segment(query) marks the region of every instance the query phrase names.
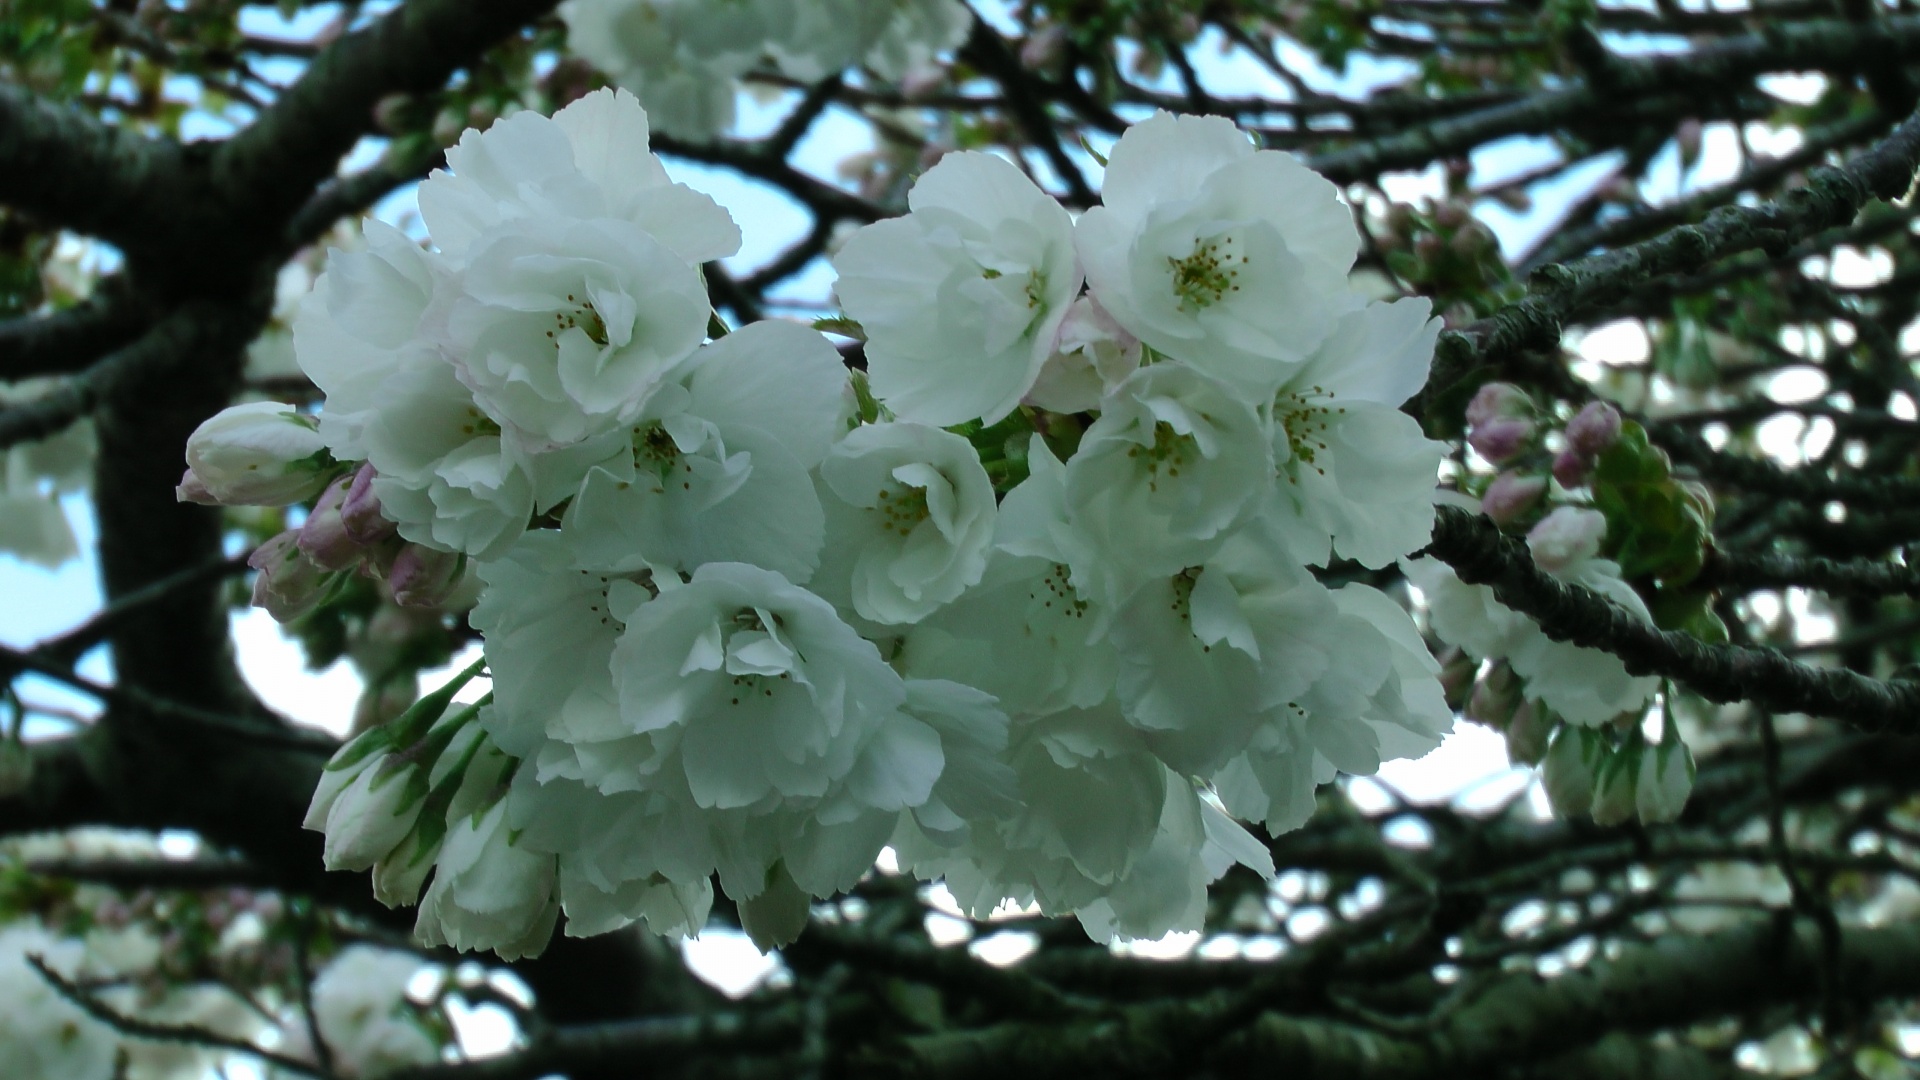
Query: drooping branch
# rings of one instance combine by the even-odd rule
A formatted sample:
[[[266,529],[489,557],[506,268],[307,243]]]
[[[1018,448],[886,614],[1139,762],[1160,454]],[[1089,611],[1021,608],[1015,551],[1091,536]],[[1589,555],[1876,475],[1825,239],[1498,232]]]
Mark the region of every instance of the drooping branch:
[[[1730,645],[1710,645],[1687,635],[1654,627],[1589,590],[1560,581],[1536,567],[1523,542],[1502,534],[1489,519],[1452,507],[1440,507],[1428,553],[1452,566],[1465,582],[1488,585],[1502,603],[1533,618],[1551,639],[1602,650],[1620,657],[1632,674],[1670,676],[1715,703],[1750,701],[1774,712],[1801,712],[1835,719],[1863,729],[1920,735],[1920,686],[1904,682],[1883,682],[1844,669],[1820,668],[1798,663],[1773,650]]]

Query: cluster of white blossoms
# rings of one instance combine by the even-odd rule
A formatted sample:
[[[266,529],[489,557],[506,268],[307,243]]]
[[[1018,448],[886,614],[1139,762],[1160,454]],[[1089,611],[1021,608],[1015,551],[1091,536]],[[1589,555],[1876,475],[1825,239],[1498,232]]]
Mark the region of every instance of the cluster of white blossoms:
[[[474,706],[451,703],[457,680],[337,755],[308,815],[334,868],[369,869],[383,901],[420,904],[422,939],[514,957],[540,949],[561,915],[576,936],[642,922],[661,934],[698,933],[719,882],[762,947],[797,935],[814,900],[851,888],[890,844],[904,869],[945,883],[974,915],[1011,901],[1077,917],[1102,941],[1200,927],[1208,885],[1236,862],[1271,874],[1267,850],[1234,817],[1280,833],[1308,819],[1317,785],[1432,749],[1452,724],[1432,659],[1404,608],[1362,583],[1328,587],[1309,570],[1337,559],[1383,569],[1428,542],[1440,446],[1397,408],[1424,383],[1437,330],[1424,299],[1367,304],[1346,286],[1358,236],[1333,184],[1219,119],[1158,115],[1126,132],[1109,158],[1104,205],[1074,219],[1005,158],[950,154],[914,186],[909,215],[863,228],[837,255],[839,301],[865,333],[865,377],[817,330],[776,320],[724,332],[706,299],[698,264],[734,251],[740,233],[717,204],[670,180],[648,149],[646,113],[625,92],[597,91],[549,118],[523,112],[463,138],[419,194],[432,251],[372,224],[366,251],[334,254],[295,326],[300,363],[328,395],[314,430],[333,476],[350,474],[407,543],[470,561],[484,587],[470,620],[483,635],[492,693]]]
[[[786,77],[813,84],[858,64],[891,83],[907,82],[929,68],[936,56],[961,44],[973,23],[972,15],[960,0],[567,0],[558,9],[568,28],[568,49],[605,72],[620,86],[636,94],[663,135],[704,142],[733,126],[739,77],[765,62]]]
[[[237,1041],[258,1037],[270,1027],[239,992],[209,983],[168,986],[160,973],[166,946],[159,935],[138,924],[98,925],[80,936],[64,934],[29,916],[0,927],[0,1061],[9,1080],[190,1080],[213,1074],[230,1055],[191,1044],[138,1039],[85,1011],[32,966],[35,961],[63,980],[89,987],[93,1000],[120,1014],[163,1025],[191,1025]]]

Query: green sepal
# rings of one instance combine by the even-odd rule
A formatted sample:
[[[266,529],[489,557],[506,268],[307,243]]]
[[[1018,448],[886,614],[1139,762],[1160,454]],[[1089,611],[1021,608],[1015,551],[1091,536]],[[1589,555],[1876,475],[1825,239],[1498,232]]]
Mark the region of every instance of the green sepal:
[[[409,747],[421,739],[446,710],[455,695],[484,669],[486,660],[482,657],[454,676],[439,688],[423,696],[385,727],[393,733],[394,746]]]

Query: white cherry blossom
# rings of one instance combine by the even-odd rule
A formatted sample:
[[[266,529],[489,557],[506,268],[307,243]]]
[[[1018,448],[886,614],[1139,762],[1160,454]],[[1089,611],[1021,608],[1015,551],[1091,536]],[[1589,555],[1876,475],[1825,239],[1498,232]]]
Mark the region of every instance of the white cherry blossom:
[[[834,290],[846,312],[863,325],[872,390],[899,418],[942,427],[978,418],[992,424],[1010,413],[1030,389],[1051,352],[1058,327],[1081,288],[1070,217],[1062,207],[1007,160],[982,152],[950,153],[919,179],[908,195],[911,214],[870,224],[851,236],[833,260],[839,277]]]
[[[1269,393],[1327,336],[1335,318],[1354,303],[1345,281],[1358,247],[1357,232],[1333,185],[1282,151],[1256,151],[1245,133],[1223,117],[1174,116],[1163,112],[1126,130],[1108,158],[1101,205],[1088,210],[1077,223],[1076,240],[1092,293],[1119,323],[1148,345],[1262,396]]]
[[[433,880],[420,906],[414,936],[427,946],[444,945],[461,951],[491,950],[507,961],[540,954],[550,937],[559,913],[556,891],[556,864],[553,856],[534,851],[516,842],[505,822],[506,803],[502,799],[488,809],[450,821]]]
[[[672,181],[650,148],[649,114],[630,92],[605,89],[588,94],[546,118],[528,110],[511,114],[482,132],[469,131],[447,153],[447,170],[436,170],[419,188],[421,214],[440,253],[459,264],[469,260],[486,235],[500,225],[517,220],[617,220],[639,228],[689,265],[733,255],[740,248],[740,232],[728,213],[709,196]],[[723,0],[697,6],[722,11],[744,5]],[[595,40],[612,43],[617,37],[603,34]]]
[[[1273,483],[1272,449],[1265,425],[1234,388],[1185,364],[1170,361],[1145,366],[1128,378],[1105,400],[1100,418],[1087,430],[1065,472],[1065,503],[1068,521],[1086,540],[1086,550],[1073,553],[1076,584],[1116,604],[1144,582],[1199,564],[1223,543],[1226,533],[1249,517],[1265,489]]]
[[[1422,297],[1375,304],[1343,315],[1317,350],[1281,384],[1271,404],[1272,444],[1279,480],[1267,493],[1262,510],[1297,559],[1309,565],[1324,565],[1332,552],[1377,569],[1427,544],[1433,525],[1432,493],[1446,446],[1425,437],[1418,422],[1399,408],[1425,382],[1440,322],[1429,318],[1430,303]]]
[[[705,335],[710,307],[698,270],[640,227],[618,219],[516,219],[493,227],[473,242],[466,268],[445,286],[440,344],[479,405],[523,449],[537,452],[575,444],[622,426],[637,416],[655,389],[679,377]]]
[[[827,511],[828,539],[815,589],[872,622],[891,625],[915,623],[981,580],[994,531],[996,507],[992,485],[973,447],[962,437],[918,423],[862,425],[836,444],[820,466],[820,492]]]
[[[314,978],[311,995],[314,1024],[331,1053],[337,1073],[348,1078],[374,1078],[412,1066],[429,1065],[439,1060],[439,1046],[415,1017],[406,993],[410,980],[424,968],[417,954],[356,943],[340,951]]]
[[[1065,468],[1037,436],[1029,451],[1030,476],[1003,498],[996,525],[995,545],[980,582],[952,603],[918,621],[903,637],[896,662],[902,671],[916,678],[953,680],[991,693],[1006,710],[1025,715],[1043,715],[1069,707],[1091,708],[1112,694],[1117,662],[1111,641],[1105,634],[1106,609],[1077,586],[1069,566],[1084,545],[1065,520]]]
[[[1433,631],[1441,639],[1457,645],[1478,659],[1505,658],[1525,682],[1525,697],[1540,702],[1571,723],[1589,726],[1604,724],[1624,712],[1644,708],[1658,689],[1657,677],[1630,675],[1621,660],[1609,653],[1552,640],[1532,620],[1500,603],[1488,586],[1463,583],[1448,566],[1429,558],[1402,563],[1404,571],[1425,595]],[[1579,563],[1569,580],[1598,591],[1637,616],[1651,621],[1645,606],[1631,586],[1619,578],[1617,565],[1600,558]]]
[[[794,323],[770,321],[749,325],[702,348],[693,358],[690,376],[661,390],[638,419],[638,426],[614,455],[590,468],[565,523],[582,566],[620,571],[651,563],[689,571],[710,561],[746,562],[777,571],[796,583],[807,581],[818,563],[825,521],[809,472],[822,462],[835,435],[845,430],[846,377],[838,354],[820,333]]]

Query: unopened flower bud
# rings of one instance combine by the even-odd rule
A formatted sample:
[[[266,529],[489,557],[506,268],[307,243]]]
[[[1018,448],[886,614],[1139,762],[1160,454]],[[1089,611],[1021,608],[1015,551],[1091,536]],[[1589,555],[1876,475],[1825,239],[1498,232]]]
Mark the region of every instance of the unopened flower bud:
[[[1572,818],[1588,813],[1593,806],[1595,787],[1594,767],[1601,748],[1596,733],[1582,728],[1564,727],[1557,734],[1542,763],[1541,781],[1555,814],[1562,818]]]
[[[1576,564],[1597,557],[1606,529],[1606,519],[1600,511],[1570,506],[1562,506],[1553,511],[1530,531],[1527,538],[1528,547],[1537,565],[1551,573],[1563,571]]]
[[[1476,683],[1465,711],[1468,718],[1498,730],[1504,730],[1514,717],[1522,701],[1519,685],[1510,668],[1503,661],[1494,665],[1485,676]]]
[[[1569,448],[1556,455],[1552,465],[1553,476],[1562,486],[1570,489],[1579,487],[1585,484],[1592,470],[1594,463],[1591,459]]]
[[[220,500],[214,497],[190,466],[184,473],[181,481],[176,488],[176,498],[178,502],[206,505],[220,505]]]
[[[1589,458],[1596,458],[1612,446],[1618,440],[1622,425],[1622,419],[1617,409],[1609,403],[1602,401],[1591,401],[1586,404],[1567,425],[1566,436],[1569,448]]]
[[[1689,168],[1698,160],[1702,150],[1704,129],[1701,121],[1697,118],[1690,117],[1681,121],[1676,127],[1675,140],[1683,168]]]
[[[1465,259],[1476,259],[1492,249],[1493,243],[1491,235],[1476,224],[1461,229],[1455,233],[1447,244],[1455,254]]]
[[[372,546],[395,534],[394,524],[383,515],[380,502],[371,487],[376,474],[371,464],[363,464],[352,477],[340,507],[340,516],[347,533],[355,542],[364,546]]]
[[[1444,697],[1450,708],[1457,711],[1463,706],[1474,691],[1479,662],[1457,646],[1448,646],[1438,657],[1441,666],[1438,678],[1442,688]]]
[[[275,402],[255,402],[229,407],[202,423],[188,439],[185,453],[190,472],[211,497],[226,505],[282,506],[312,497],[327,484],[334,466],[318,433],[315,418],[298,413],[291,405]],[[192,487],[183,479],[182,488]]]
[[[364,553],[363,549],[348,533],[344,525],[340,508],[349,482],[348,477],[341,477],[327,487],[298,531],[296,541],[300,550],[317,565],[326,570],[342,570],[357,564]]]
[[[457,553],[444,552],[413,543],[403,546],[395,558],[387,578],[395,603],[405,606],[422,607],[437,607],[450,596],[461,581],[465,567],[465,557]]]
[[[1609,827],[1623,823],[1636,813],[1636,790],[1640,767],[1640,750],[1637,746],[1602,757],[1598,765],[1598,777],[1591,808],[1592,818],[1596,824]]]
[[[384,96],[374,104],[373,115],[375,126],[381,131],[390,135],[406,134],[412,114],[417,110],[413,99],[410,95],[396,93]]]
[[[391,853],[415,826],[427,780],[417,767],[403,765],[387,755],[376,755],[383,760],[359,771],[353,781],[337,796],[326,817],[323,862],[328,870],[366,870]]]
[[[1020,50],[1021,65],[1030,70],[1049,71],[1064,57],[1067,34],[1063,26],[1055,24],[1037,30],[1027,37]]]
[[[1490,382],[1481,386],[1467,406],[1465,417],[1470,426],[1481,426],[1497,418],[1531,416],[1534,412],[1534,404],[1530,396],[1522,389],[1511,384],[1498,382]]]
[[[1437,205],[1432,212],[1432,220],[1439,228],[1451,230],[1460,228],[1470,220],[1467,211],[1457,203],[1444,202]]]
[[[1489,462],[1497,465],[1506,463],[1523,452],[1532,441],[1537,429],[1533,421],[1523,417],[1498,417],[1476,426],[1470,432],[1467,441],[1472,448]]]
[[[284,623],[299,617],[316,607],[325,596],[336,576],[312,561],[298,547],[298,531],[289,530],[276,535],[259,546],[248,559],[248,565],[258,571],[254,584],[252,602],[254,606],[264,608],[276,620]]]
[[[1643,825],[1676,821],[1684,809],[1690,794],[1696,770],[1690,750],[1684,743],[1673,741],[1665,745],[1651,748],[1642,755],[1636,795],[1636,811]]]
[[[1547,492],[1549,483],[1546,477],[1507,471],[1496,476],[1483,494],[1481,505],[1483,513],[1500,525],[1510,525],[1532,511]]]
[[[1509,760],[1516,764],[1537,765],[1547,753],[1549,741],[1558,722],[1546,707],[1533,700],[1523,700],[1514,710],[1506,726],[1506,747]]]

